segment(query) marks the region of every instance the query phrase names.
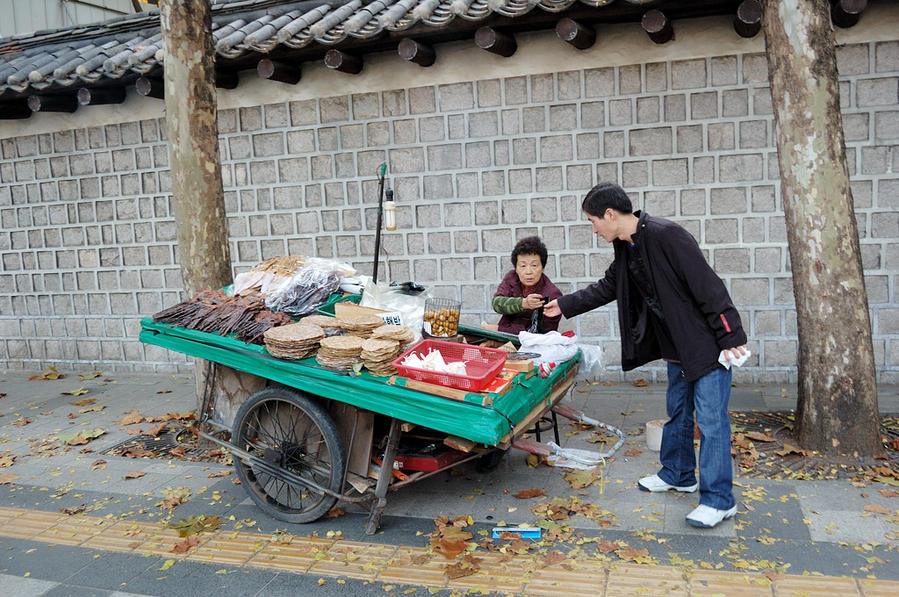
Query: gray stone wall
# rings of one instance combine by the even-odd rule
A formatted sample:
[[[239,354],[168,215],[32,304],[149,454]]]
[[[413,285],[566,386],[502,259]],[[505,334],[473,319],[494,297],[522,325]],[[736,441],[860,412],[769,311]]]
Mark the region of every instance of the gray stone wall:
[[[547,274],[566,292],[600,278],[611,259],[611,249],[595,239],[578,206],[585,192],[598,180],[614,180],[628,189],[637,207],[681,223],[696,236],[742,313],[754,355],[737,380],[794,381],[797,347],[796,322],[764,54],[738,55],[483,80],[224,110],[220,114],[221,152],[232,253],[236,273],[277,255],[301,254],[342,259],[368,274],[373,253],[377,165],[388,162],[390,183],[396,189],[398,230],[384,234],[382,276],[428,284],[435,294],[462,298],[466,324],[497,321],[488,304],[517,238],[539,233],[551,251]],[[112,370],[189,369],[185,357],[137,342],[140,318],[182,299],[163,120],[135,122],[0,140],[0,367],[41,368],[48,364]],[[871,311],[878,378],[888,383],[899,379],[899,41],[842,46],[838,52],[846,142]],[[664,377],[658,365],[621,375],[615,306],[611,305],[562,324],[603,347],[607,379]]]

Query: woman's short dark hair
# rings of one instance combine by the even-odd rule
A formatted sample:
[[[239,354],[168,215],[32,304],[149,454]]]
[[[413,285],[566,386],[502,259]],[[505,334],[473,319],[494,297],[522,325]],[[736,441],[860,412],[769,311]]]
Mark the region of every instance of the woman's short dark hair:
[[[625,214],[629,214],[633,212],[632,204],[626,193],[619,185],[609,182],[601,182],[593,187],[587,194],[584,199],[582,205],[582,209],[585,213],[602,219],[607,209],[611,208],[620,213]]]
[[[511,260],[513,267],[517,267],[517,259],[519,255],[539,255],[542,266],[545,267],[547,262],[548,256],[546,247],[540,238],[536,236],[532,236],[520,239],[513,249],[511,256]]]

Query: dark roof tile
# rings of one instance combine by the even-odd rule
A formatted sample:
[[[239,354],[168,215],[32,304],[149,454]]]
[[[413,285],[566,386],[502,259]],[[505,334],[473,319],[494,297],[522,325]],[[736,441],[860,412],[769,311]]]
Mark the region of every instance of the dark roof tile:
[[[366,40],[376,41],[384,31],[404,31],[419,25],[449,29],[457,17],[470,22],[482,22],[493,14],[508,18],[519,18],[539,9],[546,12],[560,12],[576,6],[598,8],[610,4],[613,0],[307,0],[302,2],[278,0],[214,0],[212,6],[213,30],[216,52],[220,58],[233,59],[273,52],[279,48],[298,50],[316,44],[329,47],[352,42],[354,48],[365,47]],[[56,86],[91,85],[103,79],[131,81],[134,75],[147,73],[159,68],[164,57],[163,42],[159,25],[159,12],[154,10],[90,25],[38,32],[31,35],[0,39],[0,96],[10,97]],[[715,6],[705,10],[722,12],[735,9],[740,0],[717,0],[713,2],[690,0],[676,5]],[[640,11],[643,0],[628,0],[621,10]]]

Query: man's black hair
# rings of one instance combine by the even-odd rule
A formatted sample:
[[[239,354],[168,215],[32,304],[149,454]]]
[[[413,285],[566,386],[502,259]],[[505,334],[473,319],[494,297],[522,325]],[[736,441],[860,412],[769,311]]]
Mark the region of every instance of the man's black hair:
[[[582,209],[585,213],[602,219],[607,209],[611,208],[620,213],[625,214],[632,214],[633,208],[631,201],[624,190],[617,184],[609,182],[601,182],[593,187],[587,194],[582,203]]]
[[[547,250],[545,245],[539,237],[535,236],[532,236],[520,239],[513,249],[511,256],[511,260],[513,267],[517,267],[517,259],[519,255],[539,255],[542,266],[545,267],[547,262],[548,256]]]

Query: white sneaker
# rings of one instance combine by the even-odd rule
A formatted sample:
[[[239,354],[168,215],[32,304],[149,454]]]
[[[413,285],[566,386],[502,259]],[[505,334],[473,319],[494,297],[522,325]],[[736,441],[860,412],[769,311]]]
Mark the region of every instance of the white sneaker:
[[[698,487],[698,483],[687,486],[676,486],[669,484],[664,481],[656,474],[642,478],[638,482],[639,489],[643,491],[654,492],[662,492],[673,489],[680,492],[691,493],[696,491]]]
[[[712,528],[716,526],[724,520],[734,517],[737,511],[736,506],[726,510],[720,510],[704,505],[698,505],[686,518],[686,522],[692,526],[704,528]]]

